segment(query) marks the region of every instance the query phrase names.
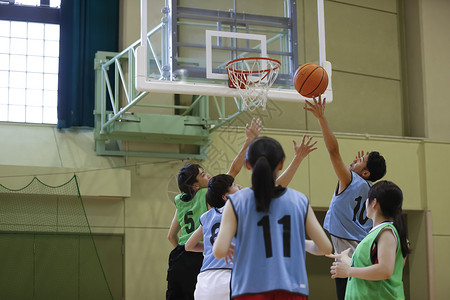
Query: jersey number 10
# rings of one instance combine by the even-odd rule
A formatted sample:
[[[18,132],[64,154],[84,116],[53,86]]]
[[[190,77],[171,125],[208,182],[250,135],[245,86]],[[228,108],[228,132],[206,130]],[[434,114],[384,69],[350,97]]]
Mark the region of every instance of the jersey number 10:
[[[354,200],[357,202],[357,203],[354,209],[353,222],[355,222],[357,218],[357,215],[361,206],[361,212],[359,213],[358,220],[361,225],[363,225],[367,222],[368,218],[366,216],[364,219],[364,213],[366,209],[366,207],[365,202],[361,202],[362,198],[360,195],[359,197]]]

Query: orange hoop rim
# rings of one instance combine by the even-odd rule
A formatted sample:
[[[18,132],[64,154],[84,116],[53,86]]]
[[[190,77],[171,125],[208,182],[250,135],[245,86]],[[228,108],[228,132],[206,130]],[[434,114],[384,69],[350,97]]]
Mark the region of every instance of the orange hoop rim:
[[[238,58],[230,61],[225,65],[226,69],[232,72],[246,74],[269,73],[271,70],[275,70],[281,67],[281,63],[279,60],[267,57],[246,57],[244,58]],[[232,68],[230,65],[237,62],[241,61],[245,61],[246,60],[262,60],[271,61],[277,63],[277,66],[271,68],[260,70],[255,70],[251,71]]]

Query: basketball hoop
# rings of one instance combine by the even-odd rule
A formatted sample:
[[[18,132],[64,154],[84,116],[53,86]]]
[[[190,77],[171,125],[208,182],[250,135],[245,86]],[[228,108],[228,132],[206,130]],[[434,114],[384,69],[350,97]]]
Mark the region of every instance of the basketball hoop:
[[[238,89],[239,93],[243,100],[243,109],[253,111],[258,107],[266,108],[267,96],[269,89],[275,81],[279,72],[281,64],[279,60],[265,57],[250,57],[246,58],[238,58],[227,63],[226,67],[229,79],[229,87]]]

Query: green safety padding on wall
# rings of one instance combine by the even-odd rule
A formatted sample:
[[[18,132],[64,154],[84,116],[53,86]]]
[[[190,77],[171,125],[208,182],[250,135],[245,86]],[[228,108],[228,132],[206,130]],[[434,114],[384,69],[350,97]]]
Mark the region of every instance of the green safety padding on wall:
[[[99,258],[79,191],[77,179],[75,175],[65,184],[58,186],[48,186],[35,177],[29,184],[19,190],[10,189],[0,184],[0,299],[113,299],[112,295]]]

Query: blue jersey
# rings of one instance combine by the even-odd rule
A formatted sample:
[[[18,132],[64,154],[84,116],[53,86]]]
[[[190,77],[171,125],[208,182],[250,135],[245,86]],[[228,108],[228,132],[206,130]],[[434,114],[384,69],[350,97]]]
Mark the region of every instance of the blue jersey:
[[[234,256],[234,263],[231,280],[231,296],[234,297],[247,294],[258,294],[278,290],[283,290],[308,296],[308,285],[305,262],[305,223],[309,205],[307,197],[300,192],[287,188],[282,190],[271,202],[269,212],[257,212],[253,190],[249,187],[229,196],[232,205],[237,218],[236,242]]]
[[[204,247],[204,257],[202,266],[200,272],[208,270],[217,269],[231,269],[233,265],[225,263],[225,258],[220,259],[216,259],[213,254],[212,247],[213,249],[213,244],[218,235],[220,223],[221,223],[223,208],[212,208],[200,217],[200,222],[202,226],[203,233]]]
[[[360,241],[364,238],[372,227],[372,220],[368,219],[366,215],[366,208],[365,203],[367,199],[369,190],[371,186],[371,182],[364,179],[352,171],[352,180],[348,187],[338,195],[338,190],[337,188],[333,196],[324,221],[324,228],[332,235],[336,237],[349,240]]]

